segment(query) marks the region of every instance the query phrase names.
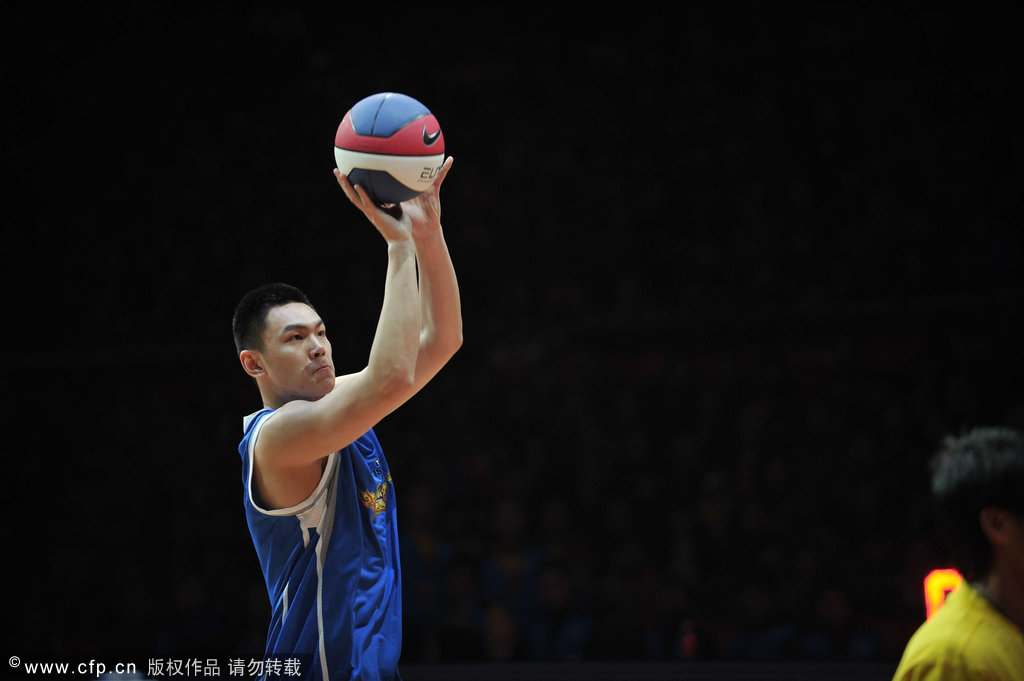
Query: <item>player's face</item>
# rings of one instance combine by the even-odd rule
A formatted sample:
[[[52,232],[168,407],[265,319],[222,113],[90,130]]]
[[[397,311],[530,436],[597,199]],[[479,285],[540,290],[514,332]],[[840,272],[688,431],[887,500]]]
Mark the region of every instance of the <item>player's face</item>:
[[[324,324],[314,309],[302,303],[290,303],[268,311],[262,356],[268,387],[284,402],[296,399],[316,400],[330,392],[335,385],[335,373],[330,342],[327,338]]]

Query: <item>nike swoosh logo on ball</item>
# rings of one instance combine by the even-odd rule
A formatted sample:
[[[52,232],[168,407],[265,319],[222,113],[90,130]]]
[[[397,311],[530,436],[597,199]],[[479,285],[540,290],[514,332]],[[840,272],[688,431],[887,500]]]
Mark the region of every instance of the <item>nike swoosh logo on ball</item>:
[[[424,144],[428,145],[432,145],[437,140],[440,135],[440,129],[431,134],[428,135],[426,127],[424,124],[423,130],[422,137]]]

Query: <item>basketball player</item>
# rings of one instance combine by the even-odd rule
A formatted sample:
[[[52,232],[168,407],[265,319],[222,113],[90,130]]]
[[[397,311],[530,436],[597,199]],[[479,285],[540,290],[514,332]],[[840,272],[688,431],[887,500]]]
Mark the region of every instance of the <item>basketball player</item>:
[[[297,288],[272,283],[250,292],[238,303],[233,319],[233,332],[241,365],[257,384],[265,408],[244,419],[244,436],[239,447],[243,465],[244,507],[249,528],[264,575],[272,609],[266,652],[278,675],[289,659],[298,659],[304,680],[396,680],[401,641],[401,588],[394,482],[373,426],[415,394],[444,366],[462,344],[462,325],[458,283],[441,229],[439,189],[453,162],[448,158],[432,187],[394,212],[383,211],[336,169],[337,181],[350,201],[359,208],[387,242],[388,259],[381,312],[365,369],[349,375],[337,376],[325,324],[310,301]]]
[[[919,628],[908,644],[894,677],[895,681],[983,679],[991,681],[1024,679],[1024,468],[1024,437],[1013,430],[981,427],[959,438],[950,438],[932,463],[932,491],[937,503],[938,516],[956,554],[955,565],[964,577],[963,586],[949,595],[944,605]]]

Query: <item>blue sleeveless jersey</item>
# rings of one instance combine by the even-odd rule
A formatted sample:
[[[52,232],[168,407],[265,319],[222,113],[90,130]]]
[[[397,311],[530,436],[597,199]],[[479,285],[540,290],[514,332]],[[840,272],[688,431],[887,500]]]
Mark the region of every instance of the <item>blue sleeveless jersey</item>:
[[[349,446],[330,455],[318,486],[307,500],[288,509],[264,510],[252,486],[252,450],[260,429],[274,410],[266,409],[246,417],[239,451],[242,458],[245,514],[266,583],[272,610],[265,656],[277,664],[290,658],[298,659],[302,677],[268,674],[268,678],[299,678],[320,681],[400,680],[397,668],[401,645],[401,579],[394,489],[389,469],[376,435],[372,429]]]

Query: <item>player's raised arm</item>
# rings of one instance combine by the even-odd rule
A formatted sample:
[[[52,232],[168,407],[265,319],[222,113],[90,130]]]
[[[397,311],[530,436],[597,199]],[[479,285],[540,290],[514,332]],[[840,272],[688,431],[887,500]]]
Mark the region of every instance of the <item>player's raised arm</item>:
[[[355,188],[338,172],[338,180],[350,200],[362,210],[386,240],[388,251],[388,260],[382,308],[366,367],[358,373],[338,378],[330,391],[320,397],[286,401],[264,426],[256,447],[256,464],[264,473],[306,465],[348,445],[414,394],[414,381],[420,334],[420,309],[416,277],[415,247],[411,235],[411,225],[408,216],[396,219],[374,205],[361,188]]]
[[[412,234],[416,249],[419,273],[419,293],[421,308],[421,329],[414,388],[418,391],[443,367],[462,345],[463,337],[460,293],[457,278],[441,227],[440,188],[453,162],[452,157],[447,157],[435,182],[430,189],[403,206],[412,220]]]

